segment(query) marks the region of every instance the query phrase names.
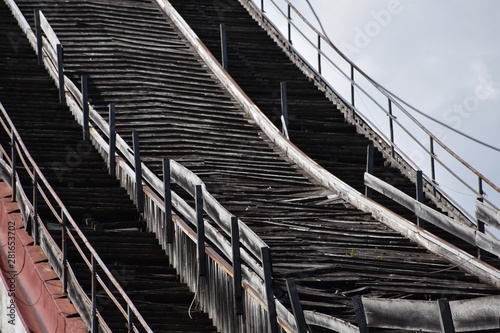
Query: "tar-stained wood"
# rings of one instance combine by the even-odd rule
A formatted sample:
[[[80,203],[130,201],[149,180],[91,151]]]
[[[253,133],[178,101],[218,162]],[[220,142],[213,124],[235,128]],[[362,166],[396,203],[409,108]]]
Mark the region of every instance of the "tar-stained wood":
[[[303,176],[301,171],[266,139],[264,134],[226,92],[191,51],[190,46],[179,36],[161,13],[148,0],[136,6],[126,6],[128,2],[111,4],[107,1],[64,3],[58,10],[44,9],[65,48],[66,73],[77,86],[79,73],[89,73],[91,102],[96,112],[106,116],[108,103],[116,103],[118,132],[129,141],[131,131],[139,130],[142,140],[141,150],[144,164],[153,171],[144,178],[151,184],[162,177],[162,159],[166,156],[177,160],[200,177],[208,190],[230,213],[240,217],[247,227],[273,248],[278,299],[284,300],[284,277],[297,279],[299,295],[306,309],[306,318],[348,332],[352,329],[352,305],[345,301],[356,293],[389,298],[437,299],[444,296],[473,297],[495,294],[497,290],[481,283],[475,278],[461,272],[455,265],[477,264],[451,246],[445,249],[458,259],[452,264],[412,243],[398,233],[407,233],[428,243],[437,253],[442,245],[428,240],[429,235],[406,224],[396,225],[396,232],[346,202],[346,196],[326,189],[320,183]],[[175,264],[184,279],[206,300],[207,290],[196,282],[195,247],[184,233],[186,239],[179,245],[174,240]],[[263,332],[261,325],[266,315],[258,296],[253,296],[249,305],[249,314],[246,320],[247,331]],[[248,278],[249,268],[243,266],[244,284],[258,289],[259,277],[255,274]],[[169,45],[171,39],[185,44],[182,62]],[[224,268],[218,266],[215,281],[231,285]],[[145,57],[138,54],[136,45],[149,43],[154,46]],[[33,1],[18,1],[28,17],[32,12]],[[127,187],[133,191],[133,180],[125,171],[122,175]],[[211,312],[222,299],[217,297],[205,303]],[[117,142],[129,162],[132,156],[123,142]],[[343,127],[340,142],[350,142]],[[311,314],[311,310],[320,311],[336,318]],[[192,199],[180,190],[179,195],[186,202]],[[416,285],[430,275],[435,280]],[[223,324],[230,332],[235,322]],[[360,151],[364,140],[355,140]],[[162,215],[156,207],[151,214]],[[161,225],[154,225],[152,229],[161,230]],[[136,21],[130,18],[137,16],[144,18]],[[192,265],[184,267],[183,263],[192,261]],[[110,15],[108,11],[122,8]],[[101,43],[97,53],[95,43]],[[304,167],[316,167],[313,162]],[[228,318],[220,318],[216,321],[224,322]],[[361,176],[356,182],[364,182]]]

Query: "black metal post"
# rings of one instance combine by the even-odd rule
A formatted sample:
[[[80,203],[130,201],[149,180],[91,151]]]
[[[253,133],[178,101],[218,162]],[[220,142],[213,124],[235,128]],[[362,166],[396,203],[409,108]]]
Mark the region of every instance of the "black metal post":
[[[281,97],[282,120],[283,124],[282,123],[283,128],[282,131],[285,135],[288,139],[289,138],[288,131],[288,106],[287,89],[287,85],[286,81],[281,81],[280,85]]]
[[[220,23],[220,31],[221,49],[222,65],[225,70],[228,71],[228,60],[227,47],[227,43],[226,28],[224,23]]]
[[[195,206],[196,212],[197,234],[197,239],[198,261],[198,268],[199,276],[206,276],[207,265],[206,265],[205,242],[205,228],[203,216],[203,196],[202,189],[201,185],[195,185]]]
[[[241,260],[239,230],[238,217],[231,217],[231,237],[232,253],[233,275],[234,300],[235,306],[235,315],[243,315],[243,296],[242,283]]]
[[[165,222],[164,220],[165,228],[165,235],[166,243],[169,244],[173,243],[174,230],[174,226],[172,218],[172,205],[171,190],[171,186],[170,171],[171,173],[170,164],[170,159],[164,157],[163,162],[163,169],[164,191],[165,215]]]
[[[59,91],[60,103],[64,104],[66,103],[65,88],[64,80],[63,59],[63,48],[61,44],[57,44],[56,48],[57,52],[58,79],[59,85]]]
[[[87,75],[82,75],[81,78],[82,101],[83,119],[83,139],[88,141],[90,137],[89,132],[89,114],[88,93],[88,79]]]
[[[144,200],[143,196],[142,177],[142,168],[140,154],[140,149],[139,134],[136,130],[133,133],[133,141],[134,159],[135,169],[136,191],[136,201],[139,213],[142,213],[144,210]]]
[[[363,304],[362,299],[360,295],[357,295],[352,298],[355,313],[358,326],[359,330],[360,333],[369,333],[369,331]]]
[[[483,193],[484,195],[483,188],[482,178],[478,176],[478,185],[479,197],[476,199],[481,202],[484,202]],[[485,233],[485,223],[482,221],[478,219],[477,222],[477,231],[483,233]],[[477,247],[477,256],[480,260],[484,252],[481,248]]]
[[[354,108],[355,104],[355,91],[354,78],[355,80],[354,71],[354,65],[351,65],[351,103]]]
[[[290,279],[286,279],[286,284],[291,304],[297,327],[298,333],[307,333],[307,327],[303,311],[301,306],[296,287],[295,281]]]
[[[261,0],[261,12],[264,13],[264,0]]]
[[[390,131],[391,151],[391,155],[394,159],[395,155],[394,134],[393,119],[392,102],[390,98],[388,98],[388,102],[389,118]]]
[[[287,13],[288,31],[288,40],[290,44],[294,44],[292,43],[291,32],[291,7],[289,3],[287,6]]]
[[[17,172],[16,174],[17,162],[17,152],[16,147],[17,141],[13,130],[11,133],[11,146],[12,144],[11,151],[12,171],[11,178],[12,198],[12,202],[16,202],[17,191],[16,182],[16,178]]]
[[[452,315],[449,303],[450,302],[446,299],[439,299],[438,302],[437,300],[440,313],[441,325],[441,332],[444,333],[455,333],[455,329],[454,327]]]
[[[321,47],[321,37],[318,33],[318,45],[317,43],[318,51],[318,73],[321,74],[322,74],[322,66]]]
[[[129,304],[127,304],[127,310],[128,324],[127,322],[128,329],[127,327],[127,332],[130,333],[134,332],[133,327],[133,313],[131,309]]]
[[[112,177],[116,177],[116,159],[115,155],[116,149],[116,131],[115,110],[115,106],[112,102],[109,106],[109,151],[108,158],[109,172]]]
[[[91,332],[94,333],[98,333],[97,305],[97,267],[96,260],[92,254],[91,259],[91,266],[92,264],[91,273],[91,299],[92,303],[91,316]]]
[[[430,139],[430,144],[431,162],[431,176],[433,184],[433,190],[435,195],[436,187],[435,188],[436,181],[435,162],[435,157],[434,159],[435,154],[434,149],[434,140],[431,136]]]
[[[42,32],[40,20],[40,12],[39,8],[34,10],[35,18],[35,28],[37,44],[37,55],[38,63],[40,66],[43,62],[43,53],[42,49],[43,45],[42,36]]]
[[[38,174],[34,169],[33,176],[34,176],[33,183],[33,231],[34,245],[38,245],[39,244],[39,240],[38,219],[38,186],[39,178]]]
[[[272,269],[271,256],[269,247],[261,247],[261,258],[263,267],[264,277],[265,290],[267,302],[268,312],[268,319],[271,331],[271,333],[278,333],[278,325],[277,318],[276,305],[273,292],[273,286]]]
[[[422,203],[424,202],[423,181],[423,174],[421,170],[417,170],[416,177],[416,198],[418,202]],[[417,217],[417,225],[422,228],[425,228],[425,220],[421,219],[422,218]]]
[[[63,291],[66,295],[67,293],[68,277],[67,256],[67,219],[66,215],[63,211],[61,215],[62,219],[62,242],[61,246],[62,254],[62,279]]]
[[[370,174],[373,174],[374,166],[374,145],[370,143],[367,147],[367,157],[366,172]],[[365,195],[369,198],[371,198],[373,194],[373,190],[369,187],[365,185]]]

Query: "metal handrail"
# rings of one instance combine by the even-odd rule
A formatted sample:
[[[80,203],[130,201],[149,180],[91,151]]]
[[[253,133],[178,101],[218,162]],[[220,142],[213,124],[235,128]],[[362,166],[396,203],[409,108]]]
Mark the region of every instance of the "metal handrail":
[[[267,0],[287,22],[288,38],[284,37],[285,31],[276,27],[271,17],[263,10],[265,0],[243,0],[252,3],[253,7],[278,31],[282,33],[283,40],[300,56],[300,52],[291,44],[291,36],[292,28],[301,35],[304,40],[318,52],[318,65],[315,67],[306,60],[302,59],[316,74],[320,76],[332,91],[350,108],[356,112],[384,140],[385,144],[395,150],[418,170],[418,165],[399,148],[392,138],[394,133],[391,127],[390,138],[380,129],[376,126],[353,105],[354,92],[361,92],[389,117],[390,123],[394,122],[431,158],[431,175],[436,174],[433,164],[436,160],[450,175],[462,184],[476,196],[481,198],[493,207],[497,207],[486,198],[481,186],[477,191],[465,180],[449,168],[442,159],[437,158],[433,151],[421,143],[407,126],[403,125],[400,120],[378,102],[376,97],[366,91],[355,79],[354,72],[358,73],[367,81],[391,104],[398,108],[408,119],[425,133],[432,141],[436,143],[454,159],[475,175],[480,181],[489,185],[496,192],[500,193],[500,188],[463,159],[434,135],[403,106],[404,102],[392,94],[373,79],[354,63],[327,37],[311,24],[289,0],[283,0],[289,10],[286,14],[274,0]],[[350,102],[331,86],[321,72],[321,63],[323,59],[333,66],[352,87]],[[297,17],[323,42],[349,65],[351,69],[350,74],[343,71],[328,55],[299,28],[290,14],[291,9]],[[428,182],[442,193],[445,194],[434,177],[426,176]],[[450,195],[446,195],[446,199],[458,207],[462,207]],[[461,208],[463,213],[472,217],[465,209]]]
[[[0,118],[0,122],[7,134],[15,136],[15,146],[11,148],[16,152],[16,156],[23,156],[28,165],[24,165],[25,169],[33,182],[36,176],[38,181],[36,185],[38,190],[42,190],[42,197],[54,214],[54,216],[62,225],[63,215],[67,220],[78,238],[73,237],[70,229],[66,228],[65,232],[68,232],[72,241],[86,264],[92,273],[92,266],[81,249],[78,241],[82,242],[105,275],[113,285],[129,307],[131,308],[135,316],[146,331],[153,332],[149,327],[135,306],[121,286],[90,243],[73,218],[64,204],[50,184],[41,170],[32,157],[4,107],[0,101],[0,111],[3,118]],[[61,215],[58,215],[50,199],[51,199],[61,208]],[[117,304],[119,303],[111,292],[106,294]],[[42,183],[48,192],[48,194],[43,191],[41,187]],[[119,305],[119,309],[123,314],[124,310]],[[70,267],[70,263],[64,263],[62,264]],[[33,217],[38,220],[38,215]],[[50,239],[55,242],[49,234]],[[18,182],[20,182],[18,177],[16,177]],[[33,210],[30,214],[34,214]],[[13,163],[10,163],[11,168]],[[20,183],[18,187],[21,188]],[[58,250],[62,252],[60,248]]]

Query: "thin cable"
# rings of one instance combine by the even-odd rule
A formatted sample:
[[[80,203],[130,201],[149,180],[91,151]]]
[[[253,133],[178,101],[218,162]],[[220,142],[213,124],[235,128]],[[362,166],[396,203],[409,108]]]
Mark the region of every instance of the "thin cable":
[[[417,109],[377,82],[370,77],[366,76],[374,85],[382,90],[405,105],[419,114],[460,135],[478,144],[499,152],[500,152],[500,148],[494,146],[486,143],[467,134],[452,127]],[[332,44],[331,40],[325,30],[323,24],[309,0],[305,0],[308,5],[319,25],[322,32],[325,38]],[[349,62],[353,63],[349,59]]]

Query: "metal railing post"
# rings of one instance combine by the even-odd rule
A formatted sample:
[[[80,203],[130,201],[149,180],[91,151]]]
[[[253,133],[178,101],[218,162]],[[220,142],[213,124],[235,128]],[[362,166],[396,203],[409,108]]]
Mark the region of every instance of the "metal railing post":
[[[112,102],[109,106],[109,149],[108,160],[109,172],[112,177],[116,177],[116,159],[115,155],[116,149],[116,133],[115,110],[115,106]]]
[[[40,21],[40,12],[39,8],[34,10],[35,22],[35,29],[37,44],[37,54],[38,64],[42,66],[43,60],[43,53],[42,49],[43,45],[42,36],[42,31]]]
[[[63,60],[63,48],[61,44],[57,44],[56,48],[57,52],[58,79],[59,85],[59,93],[60,103],[65,104],[66,104],[65,87],[64,79]]]
[[[140,154],[140,149],[139,134],[136,130],[133,133],[133,143],[134,159],[135,169],[136,193],[136,201],[139,213],[142,213],[144,210],[144,200],[143,196],[142,177],[142,168]]]
[[[367,157],[366,172],[369,174],[373,174],[374,168],[374,145],[370,143],[367,147]],[[365,194],[368,198],[372,198],[373,194],[373,191],[369,186],[365,186]]]
[[[442,333],[455,333],[455,327],[454,329],[453,319],[449,302],[447,299],[439,299],[437,301],[440,314],[440,318],[441,330]]]
[[[81,78],[82,103],[83,117],[83,140],[89,140],[90,137],[89,132],[89,115],[88,94],[88,76],[86,75],[82,75]]]
[[[165,229],[165,239],[167,244],[173,243],[174,233],[174,227],[172,217],[172,200],[171,195],[170,164],[170,159],[164,157],[163,162],[163,169],[164,191],[165,215],[165,221],[164,219]]]
[[[322,60],[321,53],[321,37],[318,33],[318,39],[317,37],[318,43],[317,41],[318,55],[318,72],[321,76],[322,72],[322,68],[321,64]]]
[[[281,81],[280,85],[281,97],[281,109],[282,113],[281,117],[282,125],[282,131],[287,138],[289,139],[288,126],[288,106],[287,89],[287,85],[286,81]]]
[[[62,258],[62,281],[63,291],[66,295],[67,293],[68,277],[67,256],[67,219],[66,215],[63,210],[61,215],[62,219],[62,238],[61,242]]]
[[[388,102],[389,118],[390,133],[391,149],[391,155],[394,159],[395,155],[394,134],[393,119],[392,102],[390,98],[388,98]]]
[[[199,276],[206,276],[207,265],[206,265],[205,242],[205,228],[203,216],[203,196],[202,189],[201,185],[195,185],[195,208],[196,212],[197,234],[197,242],[198,264],[198,270]]]
[[[354,78],[355,80],[354,71],[354,65],[351,64],[351,104],[354,108],[355,104],[355,89]]]
[[[423,181],[423,173],[421,170],[417,170],[416,175],[416,199],[418,202],[422,203],[424,202]],[[422,228],[425,228],[425,220],[419,217],[417,217],[417,225]]]
[[[127,332],[130,333],[134,332],[133,325],[134,327],[133,320],[133,313],[131,309],[129,304],[127,304]]]
[[[33,176],[34,176],[33,183],[33,233],[34,245],[38,245],[39,244],[39,240],[38,219],[38,186],[39,178],[38,174],[34,169]]]
[[[484,194],[483,189],[482,178],[478,176],[478,189],[479,197],[476,199],[481,202],[484,202],[483,195]],[[482,221],[478,219],[477,222],[477,231],[483,233],[485,233],[485,223]],[[484,253],[482,249],[478,247],[477,250],[477,256],[480,260],[483,254]]]
[[[17,141],[15,136],[14,131],[11,131],[11,154],[12,168],[11,181],[12,197],[12,201],[16,203],[17,192],[16,183],[16,179],[17,158],[16,141]]]
[[[261,0],[261,12],[264,13],[264,0]]]
[[[97,271],[96,273],[97,267],[96,260],[94,256],[95,255],[91,255],[91,295],[92,306],[91,313],[91,332],[93,333],[97,333],[98,331],[97,305]]]
[[[430,139],[430,153],[431,161],[430,159],[431,167],[431,177],[433,184],[433,189],[435,195],[436,190],[435,183],[436,185],[436,180],[435,163],[435,159],[434,144],[434,140],[431,136]]]
[[[271,260],[271,256],[269,247],[261,247],[261,257],[263,268],[265,289],[268,311],[268,320],[270,327],[271,333],[278,333],[278,325],[277,318],[276,305],[273,290],[272,265]]]
[[[225,70],[228,71],[228,59],[227,48],[227,44],[226,27],[224,23],[220,23],[220,33],[221,47],[221,51],[222,65]]]
[[[287,289],[295,320],[297,327],[298,333],[307,333],[307,327],[304,315],[297,291],[295,281],[287,278],[286,283]]]
[[[288,32],[288,40],[290,44],[294,44],[292,43],[291,32],[291,7],[289,3],[287,5],[287,14]]]
[[[243,296],[242,283],[241,260],[239,230],[238,218],[233,216],[231,219],[231,239],[232,253],[233,275],[233,281],[235,312],[236,315],[241,315],[244,313],[243,308]]]

